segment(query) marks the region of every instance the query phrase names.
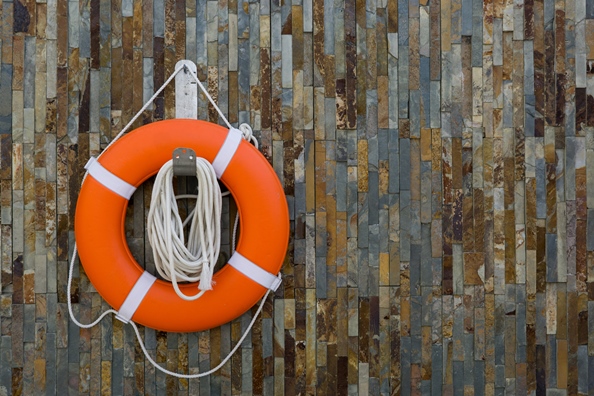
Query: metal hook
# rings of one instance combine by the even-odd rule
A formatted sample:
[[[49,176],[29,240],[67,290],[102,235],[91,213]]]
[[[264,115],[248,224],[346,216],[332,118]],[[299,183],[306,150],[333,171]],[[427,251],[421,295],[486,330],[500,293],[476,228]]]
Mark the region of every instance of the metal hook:
[[[195,151],[190,148],[178,147],[173,152],[173,172],[175,176],[196,176],[197,169],[196,162],[196,156]]]

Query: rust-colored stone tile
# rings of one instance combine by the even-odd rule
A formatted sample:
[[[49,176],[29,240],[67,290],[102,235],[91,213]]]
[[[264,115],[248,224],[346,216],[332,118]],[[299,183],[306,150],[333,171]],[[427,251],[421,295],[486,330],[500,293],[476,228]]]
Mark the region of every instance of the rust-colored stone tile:
[[[515,260],[516,234],[514,212],[513,210],[504,210],[504,225],[505,247],[505,275],[506,283],[516,283],[516,266],[517,264]]]
[[[474,285],[482,285],[484,277],[484,253],[464,253],[464,283]]]
[[[34,33],[38,39],[46,39],[47,15],[47,5],[43,3],[38,3],[34,6],[36,6],[36,18],[35,31]]]
[[[556,202],[557,204],[556,195],[557,195],[556,188],[556,170],[554,164],[546,164],[546,181],[547,179],[546,188],[547,194],[546,198],[547,204],[547,233],[556,233],[557,225],[557,213]]]
[[[59,28],[57,30],[57,64],[59,68],[67,66],[68,52],[68,29],[64,28],[64,27],[68,26],[68,1],[57,1],[57,9],[56,13],[57,15],[56,20],[57,18],[56,24]]]
[[[418,18],[409,18],[409,58],[409,69],[408,67],[409,78],[408,82],[410,91],[420,89],[420,57],[419,53],[420,41],[420,23]],[[406,54],[402,55],[406,57]]]
[[[421,131],[420,147],[421,153],[421,161],[432,161],[432,150],[431,146],[432,140],[432,130],[427,128],[422,128]]]
[[[23,90],[23,86],[25,53],[25,49],[24,47],[25,43],[24,36],[17,35],[13,39],[13,71],[12,90]]]
[[[388,33],[398,33],[398,0],[388,0],[386,10],[387,8],[388,20]]]
[[[594,59],[594,38],[592,34],[590,33],[594,31],[594,19],[586,19],[585,22],[586,27],[585,28],[587,33],[586,34],[586,49],[587,47],[588,51],[586,54],[587,59],[591,60]],[[562,10],[558,10],[558,12],[562,13]]]
[[[378,105],[378,128],[389,128],[389,103],[390,99],[388,95],[389,91],[389,80],[387,76],[379,75],[377,85]]]
[[[463,228],[463,235],[462,239],[464,251],[471,251],[476,250],[474,245],[475,241],[474,218],[473,195],[465,195],[462,199],[462,206]]]
[[[336,123],[337,129],[345,129],[348,127],[347,116],[346,91],[346,81],[343,79],[336,79]]]
[[[462,139],[458,138],[453,138],[452,141],[452,189],[462,189]]]
[[[544,81],[545,106],[544,113],[545,120],[548,125],[555,125],[556,121],[556,94],[555,71],[554,62],[555,64],[555,51],[554,32],[551,30],[545,30],[544,35],[545,48]]]
[[[24,303],[31,304],[35,303],[35,293],[34,289],[35,283],[35,277],[34,271],[30,270],[25,270],[23,276],[23,291]]]
[[[562,389],[567,389],[568,369],[568,347],[567,340],[563,339],[557,339],[557,362],[556,360],[557,367],[557,388]]]

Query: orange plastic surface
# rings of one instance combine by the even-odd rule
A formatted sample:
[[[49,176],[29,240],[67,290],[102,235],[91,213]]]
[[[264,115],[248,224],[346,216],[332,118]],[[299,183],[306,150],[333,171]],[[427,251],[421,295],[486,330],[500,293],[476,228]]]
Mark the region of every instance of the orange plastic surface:
[[[288,208],[282,187],[273,169],[260,152],[247,142],[242,141],[221,179],[233,196],[237,204],[240,217],[241,233],[236,250],[249,260],[271,273],[277,274],[282,266],[288,244],[289,232]],[[128,201],[97,182],[92,176],[88,176],[81,188],[75,215],[75,236],[82,265],[95,288],[112,307],[119,309],[143,270],[133,257],[125,240],[124,221]],[[266,289],[245,276],[227,264],[213,278],[216,284],[198,300],[186,301],[177,296],[170,282],[157,280],[151,288],[132,318],[136,322],[154,329],[173,332],[191,332],[214,328],[239,317],[261,299]],[[178,147],[190,147],[200,156],[212,163],[227,135],[228,129],[208,122],[185,119],[176,119],[152,123],[134,130],[119,140],[102,155],[99,162],[112,173],[138,188],[147,178],[157,173],[161,166],[170,159],[174,149]],[[198,283],[179,285],[185,294],[196,294]]]

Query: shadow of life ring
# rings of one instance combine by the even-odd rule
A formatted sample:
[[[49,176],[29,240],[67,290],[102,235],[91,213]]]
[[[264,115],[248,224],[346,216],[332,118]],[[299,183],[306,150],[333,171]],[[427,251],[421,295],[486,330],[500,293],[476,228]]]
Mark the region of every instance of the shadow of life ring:
[[[126,322],[130,320],[154,329],[172,332],[188,332],[205,330],[222,325],[242,315],[259,301],[268,289],[275,290],[280,283],[280,271],[288,245],[289,231],[288,207],[282,187],[273,169],[261,153],[242,138],[240,130],[227,128],[208,122],[186,119],[176,119],[152,123],[130,132],[106,150],[97,161],[92,157],[86,167],[89,173],[81,187],[75,214],[75,235],[81,262],[92,284],[109,305],[119,310],[118,319]],[[214,287],[197,300],[186,301],[177,296],[170,282],[159,280],[144,270],[134,259],[126,242],[124,224],[128,200],[138,186],[157,173],[163,164],[171,159],[173,150],[178,147],[188,147],[213,164],[218,177],[228,188],[237,203],[242,228],[236,251],[225,266],[213,276]],[[198,283],[180,284],[181,290],[188,295],[196,292]]]

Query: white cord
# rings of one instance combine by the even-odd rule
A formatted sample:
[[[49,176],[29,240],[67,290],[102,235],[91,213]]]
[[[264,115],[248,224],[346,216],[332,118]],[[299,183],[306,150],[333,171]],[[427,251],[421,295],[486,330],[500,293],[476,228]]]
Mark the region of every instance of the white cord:
[[[133,327],[140,345],[147,359],[159,370],[165,373],[179,378],[192,379],[207,376],[219,370],[231,357],[241,345],[249,333],[255,322],[262,310],[270,291],[269,289],[262,299],[260,304],[245,332],[231,351],[221,362],[218,366],[206,372],[202,373],[189,375],[172,372],[162,367],[151,358],[141,337],[138,329],[136,323],[131,320],[129,322]],[[72,309],[71,296],[71,288],[74,266],[78,253],[76,242],[75,242],[71,259],[67,284],[67,302],[70,318],[78,327],[85,328],[89,328],[94,326],[110,313],[116,315],[119,313],[113,309],[109,309],[102,313],[96,320],[89,324],[82,324],[75,317]],[[186,69],[185,65],[176,69],[172,74],[145,104],[133,117],[130,121],[107,146],[103,152],[98,155],[97,159],[128,130],[136,120],[181,70]],[[221,111],[194,73],[190,73],[195,79],[202,91],[213,105],[227,126],[231,129],[231,125]],[[252,134],[251,126],[242,123],[239,128],[244,133],[244,137],[251,142],[258,148],[258,143],[256,139]],[[235,238],[238,222],[238,216],[236,216],[233,234],[232,247],[232,251],[235,251]],[[194,214],[195,208],[181,225],[182,230],[189,220],[197,218]],[[181,195],[174,198],[176,199],[189,198],[199,198],[195,195]],[[83,176],[81,186],[88,174],[88,170]],[[198,298],[204,291],[204,289],[198,293],[198,297],[194,296],[189,298]],[[176,282],[172,282],[177,293],[178,290]],[[221,195],[229,195],[229,191]],[[170,267],[171,272],[176,272]],[[181,233],[183,242],[183,230]],[[177,203],[173,207],[177,208]],[[179,222],[176,227],[180,227]]]
[[[70,316],[73,321],[78,327],[85,328],[89,328],[93,327],[101,321],[104,317],[110,313],[117,315],[117,311],[110,309],[104,312],[93,322],[89,324],[83,324],[78,321],[75,317],[72,309],[71,298],[71,286],[73,274],[74,264],[76,260],[77,254],[77,248],[75,243],[72,257],[70,263],[69,273],[68,277],[67,288],[67,303]]]
[[[172,184],[174,175],[172,159],[165,163],[158,172],[153,188],[147,223],[147,237],[152,249],[157,271],[165,279],[171,281],[178,296],[184,300],[191,301],[200,297],[208,290],[212,290],[212,277],[220,249],[220,222],[222,203],[222,197],[214,169],[208,161],[202,158],[196,158],[196,164],[198,184],[198,193],[196,197],[196,206],[183,223],[180,217],[176,200],[187,195],[175,197]],[[200,291],[191,297],[185,294],[179,289],[178,280],[189,282],[199,282]],[[184,227],[191,218],[191,224],[188,236],[188,247],[185,246]]]
[[[135,322],[131,321],[129,322],[133,327],[136,333],[140,345],[147,359],[159,370],[165,373],[173,376],[179,378],[192,379],[207,376],[215,372],[225,365],[241,345],[247,336],[261,312],[271,290],[268,290],[262,299],[258,308],[246,330],[233,348],[226,357],[222,360],[220,364],[206,372],[197,374],[182,374],[170,371],[162,367],[151,358],[141,338]]]

